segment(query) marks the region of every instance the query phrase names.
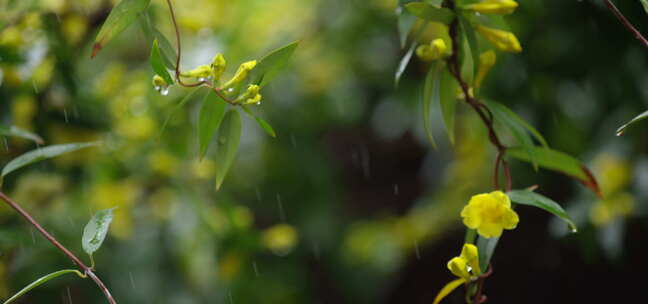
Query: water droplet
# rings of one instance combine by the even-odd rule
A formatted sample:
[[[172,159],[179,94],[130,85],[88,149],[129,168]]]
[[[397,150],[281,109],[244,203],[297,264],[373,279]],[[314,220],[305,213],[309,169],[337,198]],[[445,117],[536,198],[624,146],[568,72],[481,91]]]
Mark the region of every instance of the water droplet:
[[[161,89],[160,94],[164,96],[167,96],[169,93],[169,87],[165,87]]]
[[[256,261],[253,261],[253,268],[256,276],[259,277],[259,273]]]
[[[416,240],[414,241],[415,249],[416,258],[419,260],[421,259],[420,251],[419,247],[418,240]]]
[[[281,197],[278,193],[276,196],[278,204],[280,219],[281,221],[285,221],[286,218],[282,202]]]
[[[207,78],[203,77],[199,77],[198,80],[199,82],[203,82],[207,80]]]
[[[160,92],[162,87],[157,85],[153,87],[155,88],[154,89],[159,92]]]
[[[260,105],[261,103],[262,102],[257,102],[256,105]]]
[[[234,89],[233,88],[229,88],[225,91],[228,93],[230,93],[234,91]]]

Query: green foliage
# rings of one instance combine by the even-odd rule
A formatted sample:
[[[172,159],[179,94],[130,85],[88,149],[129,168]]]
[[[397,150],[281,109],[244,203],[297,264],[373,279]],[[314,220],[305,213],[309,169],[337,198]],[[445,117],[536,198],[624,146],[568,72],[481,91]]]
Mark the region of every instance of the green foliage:
[[[216,189],[219,190],[232,164],[236,157],[240,141],[242,126],[241,118],[239,112],[235,109],[231,109],[226,114],[219,131],[217,152],[215,161],[216,163]]]
[[[42,148],[38,148],[22,155],[12,160],[3,167],[0,179],[0,187],[2,184],[3,178],[10,173],[23,167],[40,161],[58,156],[67,153],[90,147],[99,145],[98,141],[90,143],[76,143],[56,145],[47,146]]]
[[[43,140],[40,136],[36,134],[23,129],[19,128],[15,126],[5,126],[0,124],[0,135],[9,136],[11,136],[23,138],[34,141],[35,143],[39,144],[43,144]]]
[[[254,118],[258,125],[270,136],[274,138],[276,138],[276,133],[275,131],[270,124],[260,117],[252,112],[247,106],[242,106],[242,109],[249,115]]]
[[[87,254],[91,256],[100,248],[104,241],[109,229],[111,223],[113,219],[113,208],[110,209],[102,210],[96,213],[85,226],[82,239],[82,247]]]
[[[618,128],[616,132],[617,136],[620,136],[624,134],[627,128],[636,123],[646,118],[648,118],[648,111],[645,111],[632,119],[632,120],[622,126]]]
[[[536,207],[542,209],[555,215],[564,221],[568,224],[572,232],[577,232],[577,228],[575,223],[569,216],[565,210],[557,203],[550,199],[542,195],[532,191],[526,190],[515,190],[507,192],[507,194],[510,198],[512,202],[519,204]]]
[[[199,155],[201,159],[204,157],[214,135],[218,129],[225,115],[226,103],[222,98],[212,91],[210,91],[205,97],[202,103],[200,110],[198,125],[199,147]]]
[[[252,83],[257,84],[261,87],[265,86],[286,68],[289,60],[295,51],[299,44],[299,41],[295,41],[277,49],[271,52],[260,60],[258,64],[252,72]]]
[[[444,69],[441,73],[439,92],[433,94],[434,98],[438,95],[438,103],[439,101],[443,119],[451,143],[454,144],[455,134],[455,111],[457,100],[457,93],[460,86],[451,74],[448,69]]]
[[[95,40],[95,43],[93,49],[92,57],[95,57],[100,50],[111,40],[118,35],[124,30],[133,22],[135,21],[139,14],[143,13],[149,4],[150,0],[121,0],[111,11],[108,17],[104,23]]]
[[[55,278],[66,274],[73,273],[82,278],[85,278],[86,276],[77,270],[71,269],[65,269],[67,270],[62,270],[51,273],[44,276],[36,280],[25,287],[8,299],[2,303],[5,304],[9,304],[14,302],[21,297],[33,289]]]
[[[445,8],[437,7],[427,3],[421,2],[413,2],[405,5],[405,6],[410,13],[418,17],[431,22],[439,22],[444,24],[448,24],[454,20],[455,14],[452,10]]]
[[[150,61],[152,67],[155,73],[163,78],[166,82],[166,83],[170,85],[174,83],[173,79],[167,70],[163,62],[158,45],[158,41],[159,40],[155,39],[152,46],[151,50]]]
[[[479,255],[479,264],[482,271],[486,271],[490,263],[492,257],[499,241],[501,237],[486,238],[478,236],[477,240],[477,244]]]
[[[437,147],[433,135],[431,127],[430,115],[430,111],[432,103],[438,104],[440,96],[439,90],[441,74],[443,73],[443,62],[440,61],[432,65],[429,70],[425,79],[421,103],[422,107],[423,123],[426,134],[429,141],[436,150]]]

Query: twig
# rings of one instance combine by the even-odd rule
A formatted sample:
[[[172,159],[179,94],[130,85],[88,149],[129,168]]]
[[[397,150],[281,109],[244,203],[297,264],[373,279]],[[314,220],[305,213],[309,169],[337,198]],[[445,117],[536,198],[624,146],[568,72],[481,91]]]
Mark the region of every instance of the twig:
[[[110,304],[116,304],[116,302],[108,289],[98,276],[97,277],[92,268],[87,266],[70,251],[61,244],[50,234],[32,217],[14,201],[4,193],[0,191],[0,198],[22,216],[44,236],[48,240],[62,252],[88,276],[95,282],[102,291]]]
[[[604,0],[604,1],[607,6],[614,14],[619,20],[622,24],[625,27],[634,35],[636,39],[640,41],[644,46],[644,47],[648,48],[648,40],[633,26],[610,0]]]
[[[172,5],[171,0],[166,0],[170,13],[175,32],[177,48],[177,52],[175,68],[175,77],[178,84],[185,87],[191,87],[206,86],[210,88],[216,94],[222,99],[226,102],[232,105],[239,105],[235,101],[230,99],[224,95],[221,89],[215,87],[208,81],[202,80],[196,83],[186,83],[182,81],[180,63],[181,59],[181,40],[180,31],[176,19],[174,10]]]

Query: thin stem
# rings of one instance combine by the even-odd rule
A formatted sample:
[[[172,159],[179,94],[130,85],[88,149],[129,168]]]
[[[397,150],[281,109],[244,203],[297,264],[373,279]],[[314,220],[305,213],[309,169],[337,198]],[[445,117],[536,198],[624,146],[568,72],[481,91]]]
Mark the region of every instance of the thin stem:
[[[49,233],[30,215],[15,202],[4,193],[0,191],[0,198],[8,204],[12,208],[22,216],[44,236],[49,241],[62,252],[88,276],[95,282],[102,291],[110,304],[116,304],[116,302],[108,289],[98,276],[96,276],[91,268],[87,266],[69,250],[60,243]]]
[[[648,48],[648,41],[625,17],[618,9],[614,4],[614,3],[609,0],[604,0],[604,1],[606,5],[614,14],[619,20],[622,24],[625,27],[634,35],[636,39],[640,41],[644,46],[644,47]]]
[[[214,87],[213,84],[208,81],[202,80],[198,82],[194,83],[186,83],[182,81],[180,63],[181,59],[181,37],[179,28],[176,21],[175,12],[171,0],[166,0],[170,13],[175,32],[177,48],[177,52],[175,68],[175,77],[178,84],[185,87],[192,87],[205,86],[209,87],[213,91],[222,99],[226,102],[232,105],[238,105],[238,103],[224,95],[221,89]]]

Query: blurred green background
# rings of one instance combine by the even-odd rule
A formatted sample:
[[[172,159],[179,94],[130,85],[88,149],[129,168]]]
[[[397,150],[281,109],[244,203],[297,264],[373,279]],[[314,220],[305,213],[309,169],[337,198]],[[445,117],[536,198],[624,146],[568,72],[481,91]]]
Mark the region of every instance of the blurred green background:
[[[199,102],[193,101],[177,113],[172,110],[189,91],[176,86],[164,97],[151,87],[150,44],[137,22],[107,45],[95,59],[89,59],[94,36],[116,1],[90,0],[0,0],[0,123],[19,126],[42,135],[48,145],[102,139],[103,147],[84,150],[25,168],[8,177],[3,188],[72,251],[82,256],[81,237],[84,225],[96,210],[118,207],[106,244],[95,256],[98,271],[120,303],[431,303],[437,291],[452,277],[444,264],[459,253],[464,237],[459,212],[471,195],[490,191],[494,153],[481,123],[469,107],[458,106],[456,146],[448,144],[438,114],[432,115],[440,148],[433,151],[425,139],[419,105],[420,91],[427,65],[414,59],[397,89],[392,77],[401,55],[395,16],[396,0],[199,0],[174,2],[183,40],[183,70],[209,62],[216,52],[225,53],[230,69],[291,41],[302,40],[288,69],[263,91],[265,101],[256,109],[277,130],[278,138],[270,138],[246,116],[240,152],[220,192],[215,192],[213,152],[199,162],[195,127]],[[499,54],[498,63],[484,83],[484,95],[504,103],[538,127],[552,147],[584,159],[599,180],[607,199],[600,200],[571,178],[545,171],[535,172],[528,164],[512,162],[513,183],[516,189],[538,184],[539,191],[564,205],[580,226],[580,233],[567,235],[566,227],[538,209],[520,208],[520,225],[503,238],[493,261],[495,272],[486,285],[486,293],[494,303],[602,302],[643,297],[643,282],[638,277],[648,272],[647,264],[648,126],[640,123],[622,137],[615,137],[615,129],[648,108],[648,53],[599,1],[526,1],[507,19],[525,49],[518,55]],[[4,299],[38,277],[73,265],[6,205],[0,207],[0,299]],[[70,276],[52,281],[21,299],[20,303],[106,303],[93,282]],[[146,14],[175,45],[166,2],[153,0]],[[6,137],[0,143],[0,165],[36,146],[29,141]],[[638,1],[617,1],[620,8],[640,30],[648,31],[647,17]],[[462,294],[456,293],[447,303],[461,303]],[[173,112],[168,127],[160,133],[162,124]]]

